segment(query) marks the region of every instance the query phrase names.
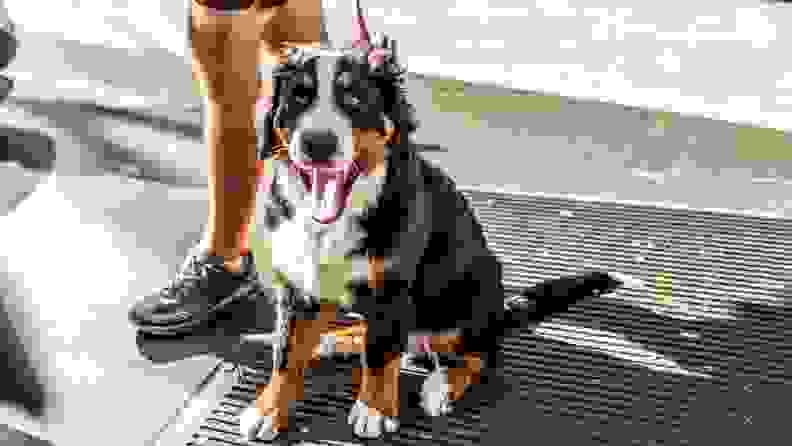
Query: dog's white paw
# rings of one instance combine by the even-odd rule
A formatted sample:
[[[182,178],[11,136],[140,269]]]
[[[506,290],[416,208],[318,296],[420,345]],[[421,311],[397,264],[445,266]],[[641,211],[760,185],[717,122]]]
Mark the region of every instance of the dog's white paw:
[[[426,414],[432,417],[443,416],[450,414],[453,409],[453,403],[449,400],[450,390],[447,371],[446,369],[438,369],[431,373],[422,384],[421,395],[421,406],[424,410]]]
[[[273,431],[274,418],[270,416],[260,416],[257,411],[255,406],[246,409],[239,415],[240,435],[249,441],[253,441],[257,440],[264,441],[272,441],[280,434]]]
[[[371,411],[366,403],[357,399],[349,414],[347,423],[354,426],[354,434],[362,438],[377,438],[383,435],[384,432],[393,433],[397,431],[399,427],[399,422],[397,418],[385,416],[375,409]]]
[[[618,272],[612,271],[608,271],[607,274],[612,278],[622,284],[621,286],[630,289],[639,289],[643,290],[648,289],[647,284],[642,280],[626,274]]]

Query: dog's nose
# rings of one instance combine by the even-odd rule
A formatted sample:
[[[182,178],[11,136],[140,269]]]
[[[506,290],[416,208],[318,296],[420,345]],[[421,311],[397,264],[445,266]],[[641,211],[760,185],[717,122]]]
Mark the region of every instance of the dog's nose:
[[[299,141],[302,154],[310,161],[328,161],[338,152],[340,144],[338,136],[331,129],[306,129],[301,132]]]

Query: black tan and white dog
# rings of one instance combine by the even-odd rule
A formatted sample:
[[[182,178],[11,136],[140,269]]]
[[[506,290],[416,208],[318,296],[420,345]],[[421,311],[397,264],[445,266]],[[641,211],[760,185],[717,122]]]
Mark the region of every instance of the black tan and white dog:
[[[595,272],[542,284],[504,302],[500,263],[487,244],[481,227],[469,204],[448,175],[419,156],[407,137],[417,126],[414,111],[406,99],[394,42],[384,36],[370,36],[358,3],[357,8],[359,38],[352,46],[291,49],[287,63],[274,68],[275,95],[271,112],[267,116],[261,158],[266,159],[258,201],[257,220],[251,240],[259,271],[277,289],[282,338],[270,384],[259,389],[257,403],[240,416],[241,433],[249,438],[270,439],[287,425],[288,401],[302,398],[302,374],[341,310],[362,315],[362,359],[360,389],[348,418],[357,436],[372,438],[398,429],[400,355],[415,348],[416,337],[429,335],[431,351],[451,351],[463,357],[462,367],[442,369],[424,389],[423,408],[431,415],[446,414],[463,393],[497,367],[500,339],[515,313],[533,300],[538,302],[571,293],[590,295],[596,288],[606,293],[621,284],[615,275]]]

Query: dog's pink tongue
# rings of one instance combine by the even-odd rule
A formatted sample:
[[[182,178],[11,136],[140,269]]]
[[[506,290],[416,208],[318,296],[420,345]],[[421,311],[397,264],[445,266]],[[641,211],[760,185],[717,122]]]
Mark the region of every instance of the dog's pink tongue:
[[[311,193],[316,220],[323,224],[335,222],[346,207],[351,189],[358,172],[357,166],[352,163],[345,163],[341,165],[325,166],[300,166],[307,188]]]

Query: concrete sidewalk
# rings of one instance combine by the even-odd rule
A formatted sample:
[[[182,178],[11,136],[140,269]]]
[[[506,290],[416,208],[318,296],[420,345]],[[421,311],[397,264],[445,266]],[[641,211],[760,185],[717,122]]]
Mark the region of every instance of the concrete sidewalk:
[[[111,438],[115,444],[138,446],[145,443],[174,414],[217,361],[211,358],[184,361],[168,368],[156,368],[138,355],[133,328],[127,322],[127,309],[137,298],[170,280],[188,248],[199,238],[207,207],[205,190],[171,186],[162,183],[139,181],[114,173],[114,152],[104,140],[101,119],[94,113],[80,113],[79,107],[51,108],[55,115],[46,118],[16,106],[0,105],[0,113],[5,125],[0,132],[0,153],[8,156],[0,174],[0,203],[4,203],[0,218],[0,289],[7,290],[13,320],[21,322],[23,338],[48,387],[50,410],[41,424],[8,407],[0,408],[0,421],[61,445],[75,445]],[[167,136],[158,137],[160,130],[148,130],[139,136],[150,145],[164,147],[169,143]],[[54,166],[46,166],[47,150],[51,143],[58,159]],[[127,125],[126,129],[132,136],[135,127]],[[158,180],[168,182],[167,174]]]
[[[792,177],[792,136],[777,131],[739,126],[730,123],[602,103],[516,92],[496,87],[472,86],[437,78],[409,76],[408,91],[424,124],[415,136],[418,143],[445,148],[426,155],[454,174],[460,184],[496,185],[521,191],[580,194],[611,199],[677,203],[697,208],[728,208],[786,214]],[[111,140],[169,168],[177,166],[181,175],[190,174],[189,184],[205,183],[205,148],[174,139],[178,136],[200,137],[200,115],[185,110],[200,108],[187,62],[163,50],[149,49],[137,53],[64,41],[49,41],[39,35],[20,33],[24,48],[9,69],[9,76],[16,78],[15,97],[48,101],[97,103],[156,117],[148,122],[134,118],[137,123],[175,129],[167,135],[168,151],[130,140],[131,133],[107,119],[94,123],[92,134],[110,135]],[[92,65],[90,73],[74,72],[75,68]],[[102,64],[88,64],[93,60],[102,60]]]

